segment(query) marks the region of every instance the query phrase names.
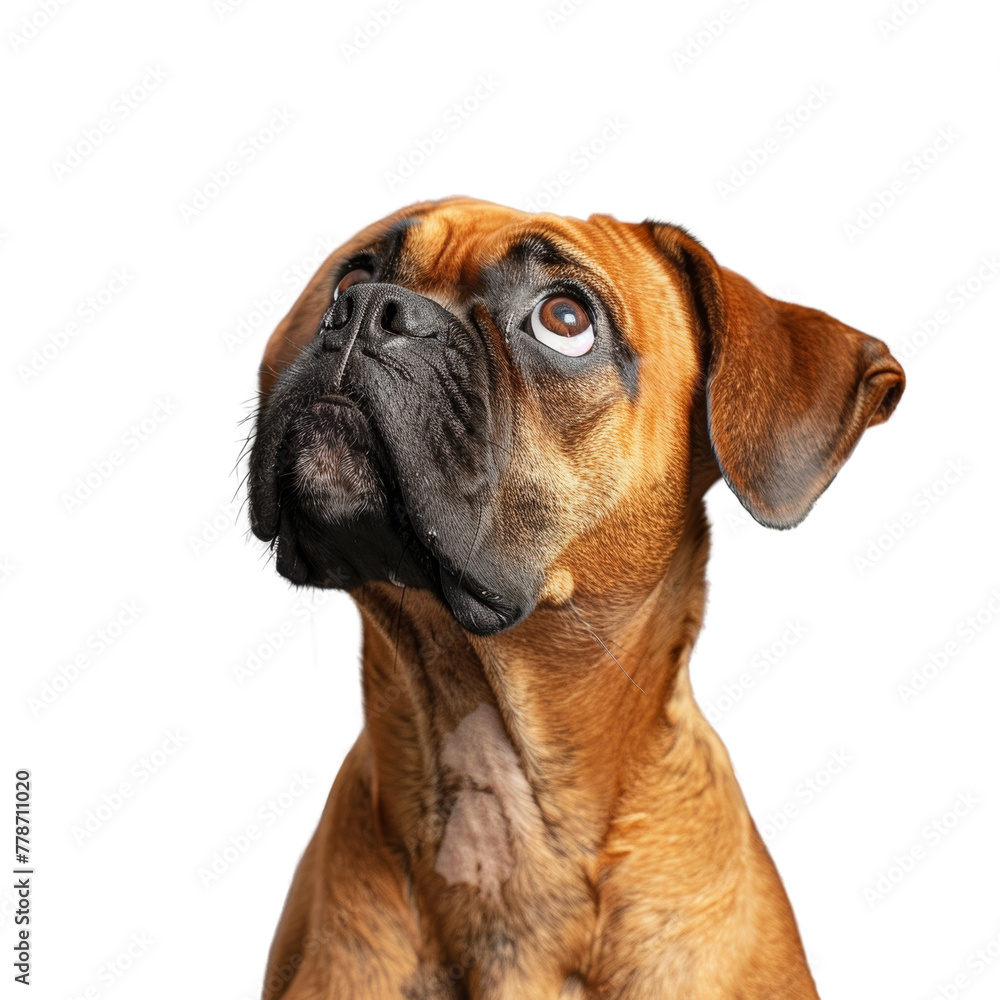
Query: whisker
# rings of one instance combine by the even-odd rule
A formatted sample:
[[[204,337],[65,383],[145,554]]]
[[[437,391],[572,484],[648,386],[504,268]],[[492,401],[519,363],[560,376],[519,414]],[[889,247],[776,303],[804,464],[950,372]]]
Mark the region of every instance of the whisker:
[[[395,676],[398,654],[403,601],[407,589],[406,585],[403,586],[397,611],[397,617],[395,635],[395,641],[393,662],[391,674]]]
[[[598,642],[629,680],[641,693],[645,693],[643,689],[635,682],[604,642],[588,623],[581,616],[573,601],[571,600],[567,602],[577,618]]]
[[[404,583],[402,590],[399,604],[397,610],[397,617],[395,633],[395,641],[392,673],[394,676],[396,668],[398,655],[401,622],[402,606],[406,591],[406,586]],[[406,553],[410,541],[408,537],[404,542],[398,564],[393,575],[398,578],[399,571]]]
[[[480,502],[479,513],[479,518],[476,531],[473,538],[468,555],[458,580],[458,587],[461,587],[463,581],[477,543],[483,520],[484,505]]]

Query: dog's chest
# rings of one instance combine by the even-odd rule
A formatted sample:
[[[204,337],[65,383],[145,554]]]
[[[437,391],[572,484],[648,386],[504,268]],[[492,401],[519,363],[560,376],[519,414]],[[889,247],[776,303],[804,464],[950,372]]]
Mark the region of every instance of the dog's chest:
[[[486,896],[496,898],[502,885],[511,878],[542,823],[538,807],[516,751],[508,738],[496,708],[483,701],[445,738],[440,755],[441,766],[449,778],[459,783],[459,789],[447,817],[435,860],[435,871],[452,884],[461,883],[476,887]]]

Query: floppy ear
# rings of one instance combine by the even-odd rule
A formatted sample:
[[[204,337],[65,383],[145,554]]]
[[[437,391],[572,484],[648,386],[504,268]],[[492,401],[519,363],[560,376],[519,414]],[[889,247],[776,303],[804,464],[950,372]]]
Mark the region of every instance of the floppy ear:
[[[884,343],[851,328],[817,310],[772,299],[736,273],[719,267],[712,256],[691,236],[678,227],[649,222],[656,243],[676,267],[689,294],[692,317],[700,325],[710,443],[724,479],[756,520],[769,527],[788,528],[800,523],[854,449],[864,429],[889,419],[904,389],[905,374]]]

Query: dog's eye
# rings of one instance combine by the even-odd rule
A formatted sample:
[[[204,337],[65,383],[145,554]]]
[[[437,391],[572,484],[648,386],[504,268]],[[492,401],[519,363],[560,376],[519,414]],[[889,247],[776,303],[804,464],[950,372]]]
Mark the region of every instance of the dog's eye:
[[[354,284],[369,281],[372,276],[371,272],[363,268],[356,268],[344,275],[334,292],[334,301],[345,291]]]
[[[576,357],[588,353],[594,342],[594,331],[589,315],[583,305],[568,296],[556,295],[540,301],[530,315],[530,330],[537,340],[564,355]]]

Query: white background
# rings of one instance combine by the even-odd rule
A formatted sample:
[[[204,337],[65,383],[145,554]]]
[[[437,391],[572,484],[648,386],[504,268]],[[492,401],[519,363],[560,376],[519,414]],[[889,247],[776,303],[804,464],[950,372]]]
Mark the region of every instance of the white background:
[[[1,15],[0,91],[4,101],[0,249],[4,353],[0,374],[4,466],[0,606],[4,627],[2,799],[12,803],[14,768],[32,769],[33,989],[47,998],[253,998],[292,869],[317,821],[329,786],[360,725],[357,616],[347,596],[293,593],[228,505],[240,487],[236,464],[264,340],[325,252],[386,212],[417,199],[463,192],[524,208],[542,199],[559,214],[662,218],[687,225],[721,260],[773,294],[815,306],[887,341],[907,368],[908,390],[890,423],[871,432],[801,529],[781,534],[750,523],[721,483],[709,495],[714,528],[710,606],[692,668],[697,694],[717,723],[785,880],[823,997],[996,997],[1000,963],[977,970],[966,961],[980,947],[1000,955],[1000,802],[997,724],[1000,576],[996,521],[997,360],[998,255],[997,6],[981,0],[907,0],[894,17],[892,0],[817,5],[781,0],[663,5],[588,0],[558,21],[553,0],[514,0],[489,7],[450,0],[402,0],[364,47],[348,48],[376,7],[365,3],[71,1],[46,22],[41,5],[12,0]],[[897,687],[949,642],[957,655],[906,705]],[[262,835],[207,887],[198,873],[253,823]],[[10,888],[0,888],[5,996],[13,935]],[[99,635],[130,601],[142,610],[101,653]],[[393,177],[436,128],[444,138],[405,179]],[[128,281],[96,315],[87,307],[119,270]],[[917,846],[924,852],[876,898],[879,879]],[[89,473],[98,486],[70,511],[66,499]],[[241,683],[234,670],[263,648],[264,665]],[[90,658],[72,682],[57,679],[79,653]],[[104,118],[111,127],[87,156],[86,137]],[[230,160],[239,166],[220,193],[210,184]],[[294,119],[279,132],[263,132],[278,110]],[[964,793],[976,804],[959,820],[949,811]],[[97,471],[115,450],[123,460],[106,477]],[[979,613],[984,624],[966,635],[961,622]],[[207,208],[185,213],[200,190]]]

